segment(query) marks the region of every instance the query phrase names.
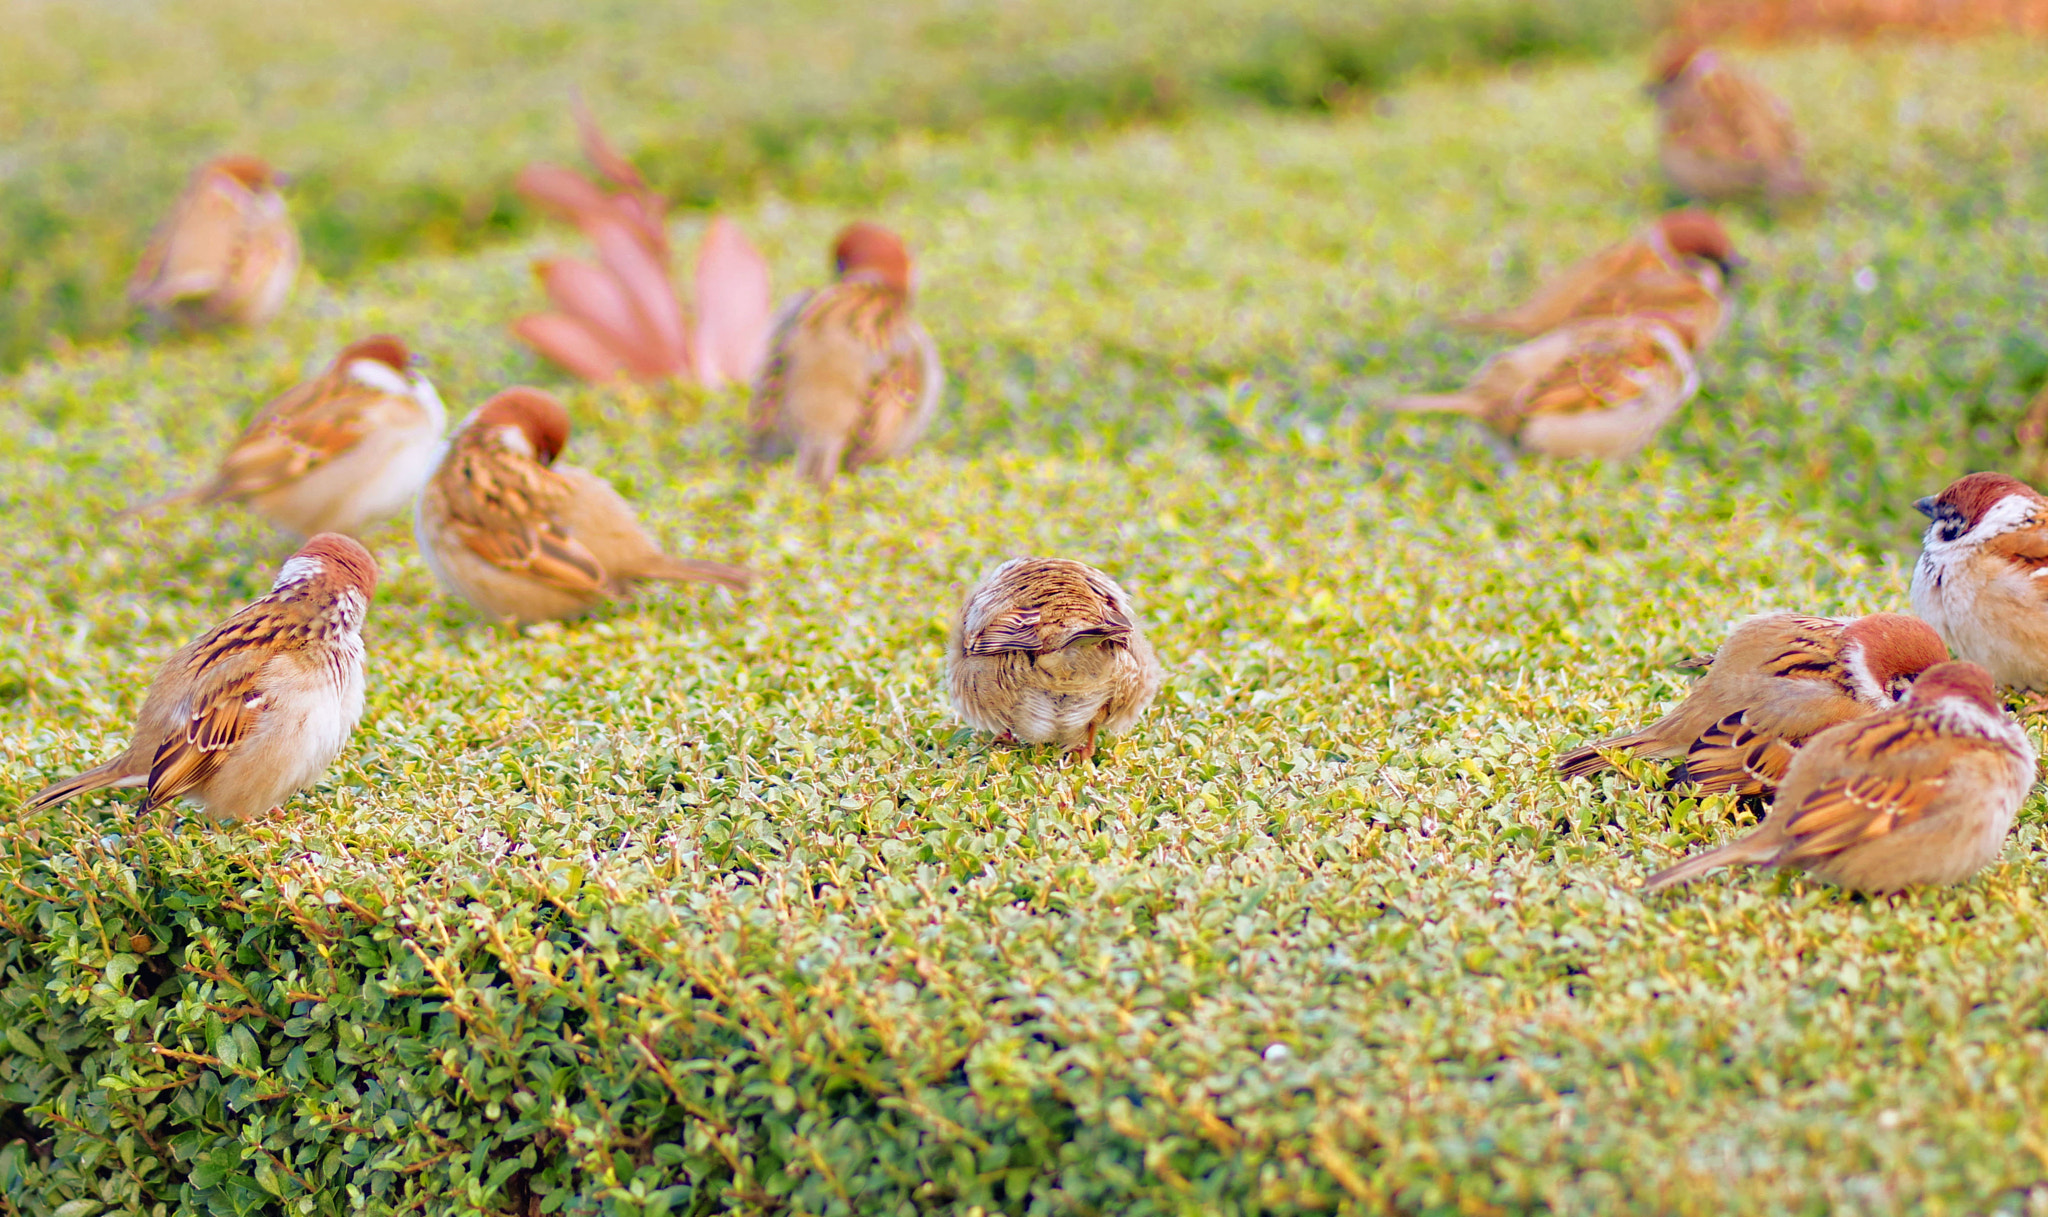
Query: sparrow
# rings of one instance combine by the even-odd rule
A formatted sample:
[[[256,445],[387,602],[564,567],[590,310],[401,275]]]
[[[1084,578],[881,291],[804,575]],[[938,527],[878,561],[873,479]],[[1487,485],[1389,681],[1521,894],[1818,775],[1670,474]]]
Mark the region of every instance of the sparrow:
[[[1645,448],[1668,419],[1697,393],[1700,381],[1692,352],[1698,335],[1718,325],[1718,307],[1696,311],[1690,319],[1656,312],[1576,320],[1489,359],[1459,393],[1406,395],[1383,402],[1383,408],[1404,412],[1447,412],[1477,416],[1511,452],[1532,452],[1551,457],[1624,458]]]
[[[366,548],[345,535],[326,533],[314,537],[284,563],[269,592],[175,653],[158,671],[150,685],[128,748],[112,760],[34,794],[25,809],[40,810],[94,789],[145,787],[141,815],[185,797],[218,821],[243,821],[272,810],[319,778],[345,746],[364,709],[365,654],[360,632],[378,577],[378,567]]]
[[[1637,235],[1572,266],[1515,309],[1459,319],[1462,326],[1534,337],[1579,318],[1653,312],[1688,320],[1696,349],[1711,341],[1723,321],[1728,286],[1742,263],[1725,228],[1712,216],[1697,210],[1671,210]]]
[[[751,411],[752,453],[759,460],[794,452],[797,472],[822,490],[828,489],[842,466],[847,472],[903,454],[920,438],[936,410],[944,385],[937,349],[926,330],[912,315],[913,272],[910,254],[899,236],[877,225],[859,221],[840,233],[833,250],[838,282],[787,302],[774,323],[766,366],[755,386]]]
[[[413,370],[413,358],[400,338],[377,334],[347,346],[321,375],[298,385],[264,407],[231,446],[212,481],[130,510],[126,515],[181,501],[243,503],[278,527],[305,537],[326,531],[359,536],[368,525],[408,506],[438,461],[445,422],[444,404],[427,378]]]
[[[713,217],[697,252],[693,308],[681,298],[672,278],[670,247],[665,227],[666,204],[631,163],[614,150],[579,99],[575,112],[585,156],[614,189],[609,191],[570,169],[542,164],[529,166],[516,179],[516,188],[532,202],[581,228],[598,253],[598,265],[565,258],[540,261],[534,268],[557,312],[522,317],[512,324],[514,334],[546,358],[586,381],[688,379],[710,388],[753,381],[765,358],[772,297],[767,263],[729,218]]]
[[[1963,476],[1937,495],[1918,500],[1914,506],[1929,518],[1911,583],[1912,609],[1938,632],[1956,656],[1984,666],[2000,684],[2037,693],[2048,692],[2048,500],[2024,483],[2003,473],[1979,472]]]
[[[1899,706],[1824,730],[1797,751],[1762,827],[1743,838],[1687,859],[1644,880],[1645,894],[1684,883],[1722,865],[1795,866],[1836,885],[1872,893],[1963,882],[1996,859],[2016,812],[2036,780],[2036,753],[2024,730],[1998,704],[1991,674],[1972,662],[1944,662],[1925,671]]]
[[[629,505],[602,479],[583,469],[555,463],[569,436],[569,417],[558,399],[536,389],[515,386],[488,400],[453,437],[446,454],[418,498],[414,533],[423,556],[440,585],[492,616],[526,623],[573,617],[607,601],[627,597],[645,580],[707,581],[743,591],[754,575],[744,567],[670,557],[643,530]]]
[[[948,687],[953,707],[970,726],[996,734],[1000,743],[1061,744],[1079,760],[1091,758],[1099,734],[1121,732],[1134,725],[1164,683],[1162,667],[1138,623],[1126,592],[1104,573],[1074,560],[1022,557],[997,566],[965,598],[954,623],[948,647]]]
[[[1720,200],[1761,193],[1772,200],[1809,194],[1814,189],[1804,173],[1797,135],[1785,103],[1728,62],[1719,52],[1686,40],[1671,45],[1658,60],[1648,89],[1660,109],[1660,160],[1667,178],[1680,193],[1700,200]]]
[[[1644,729],[1577,748],[1557,758],[1558,772],[1567,777],[1589,776],[1615,768],[1602,753],[1617,749],[1653,759],[1684,758],[1673,783],[1690,783],[1705,792],[1727,791],[1743,795],[1768,794],[1777,787],[1797,750],[1822,730],[1893,706],[1921,672],[1949,658],[1940,638],[1923,621],[1902,614],[1879,613],[1852,619],[1783,614],[1756,615],[1738,624],[1709,662],[1708,670],[1673,711]]]
[[[300,242],[277,187],[278,177],[268,164],[254,156],[222,156],[201,167],[148,247],[127,291],[131,302],[192,329],[225,324],[260,326],[283,308],[301,264]]]

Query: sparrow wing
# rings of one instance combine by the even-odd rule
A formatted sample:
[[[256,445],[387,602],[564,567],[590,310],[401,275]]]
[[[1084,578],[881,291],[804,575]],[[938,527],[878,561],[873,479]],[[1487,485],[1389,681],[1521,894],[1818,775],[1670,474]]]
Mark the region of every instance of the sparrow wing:
[[[209,501],[243,499],[294,482],[358,445],[367,437],[383,430],[417,427],[425,418],[425,409],[413,398],[373,387],[350,376],[345,367],[336,367],[274,399],[256,416],[224,457],[216,479],[201,497]]]
[[[169,729],[152,760],[143,811],[177,800],[214,776],[236,745],[251,733],[266,708],[266,696],[258,687],[259,679],[290,629],[244,609],[179,656],[191,677],[190,694],[177,705]]]
[[[130,300],[151,307],[165,307],[183,299],[206,296],[220,288],[242,255],[254,197],[247,188],[225,173],[209,170],[202,173],[181,196],[169,220],[147,250],[129,287]]]
[[[512,453],[471,446],[456,454],[454,466],[443,474],[439,484],[450,528],[472,552],[504,570],[519,572],[574,593],[597,593],[606,581],[604,566],[558,519],[575,489],[558,475],[538,463]]]
[[[1628,285],[1639,277],[1661,272],[1668,277],[1673,273],[1661,254],[1649,241],[1638,237],[1611,247],[1571,267],[1540,287],[1525,303],[1504,311],[1461,318],[1456,323],[1466,328],[1502,331],[1532,336],[1543,333],[1577,317],[1624,312],[1628,309],[1616,306],[1617,300],[1628,298]]]
[[[1798,748],[1823,730],[1866,714],[1866,709],[1835,690],[1833,686],[1810,682],[1780,690],[1767,702],[1751,706],[1722,718],[1702,733],[1686,752],[1683,780],[1697,784],[1705,791],[1728,791],[1744,795],[1770,793],[1781,784]]]
[[[1717,122],[1702,127],[1699,135],[1702,149],[1725,157],[1770,162],[1797,155],[1796,137],[1785,105],[1760,84],[1725,66],[1704,75],[1699,86]]]
[[[1040,629],[1043,615],[1036,608],[1022,608],[1003,613],[966,637],[964,648],[969,655],[989,655],[1010,652],[1038,653],[1042,648]]]
[[[783,454],[789,446],[780,431],[780,422],[785,408],[791,345],[797,326],[818,293],[811,291],[797,294],[785,301],[771,322],[767,353],[753,387],[749,410],[750,447],[754,456],[760,458]]]
[[[1997,559],[2001,559],[2027,576],[2044,580],[2042,594],[2048,597],[2048,532],[2037,528],[2024,528],[2001,534],[1984,543],[1984,552]]]
[[[1574,414],[1611,409],[1634,401],[1653,389],[1685,379],[1682,369],[1676,369],[1672,344],[1659,339],[1660,327],[1644,325],[1612,325],[1587,324],[1555,360],[1531,378],[1507,404],[1506,412],[1515,420],[1544,415]]]
[[[1840,767],[1837,775],[1825,776],[1798,795],[1783,826],[1789,845],[1777,861],[1798,864],[1835,854],[1851,846],[1893,832],[1920,819],[1942,792],[1947,779],[1917,763],[1915,754],[1944,738],[1937,725],[1923,713],[1902,710],[1883,713],[1840,729],[1847,737],[1832,735],[1815,746],[1830,749],[1822,761]]]
[[[938,368],[935,348],[924,328],[906,315],[892,337],[892,349],[870,387],[867,404],[847,459],[849,469],[899,453],[917,440],[927,424],[938,400]]]

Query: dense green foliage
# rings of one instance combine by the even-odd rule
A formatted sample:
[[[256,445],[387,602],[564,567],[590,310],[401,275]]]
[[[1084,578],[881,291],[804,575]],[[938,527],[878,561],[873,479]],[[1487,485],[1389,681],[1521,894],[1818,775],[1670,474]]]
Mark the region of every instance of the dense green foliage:
[[[2044,372],[2044,50],[1996,44],[1936,50],[1810,50],[1759,59],[1805,120],[1828,198],[1803,215],[1730,217],[1752,269],[1699,399],[1635,468],[1499,467],[1458,421],[1376,416],[1375,395],[1457,379],[1488,347],[1432,319],[1501,301],[1661,206],[1633,60],[1402,89],[1368,115],[1236,116],[1025,148],[1002,136],[883,141],[852,164],[925,256],[925,312],[956,373],[953,399],[927,448],[818,500],[788,474],[735,465],[738,401],[572,390],[572,459],[610,474],[679,552],[746,558],[772,577],[746,600],[667,592],[578,624],[509,632],[439,596],[399,526],[370,538],[386,568],[371,624],[371,707],[350,751],[279,820],[223,832],[132,821],[133,797],[95,797],[17,825],[0,855],[0,1207],[74,1217],[100,1212],[1281,1213],[1323,1210],[2024,1211],[2042,1201],[2037,1112],[2048,1104],[2042,801],[2030,800],[2003,862],[1962,889],[1867,902],[1797,878],[1742,875],[1643,902],[1635,878],[1753,817],[1730,802],[1550,776],[1554,751],[1654,713],[1684,686],[1672,664],[1751,611],[1901,608],[1917,521],[1909,502],[1970,467],[2011,462],[2010,425]],[[264,587],[285,545],[232,511],[107,523],[112,510],[197,476],[249,409],[353,335],[388,327],[416,340],[457,413],[509,381],[549,378],[501,329],[535,295],[525,263],[566,236],[370,270],[342,289],[315,286],[263,335],[77,352],[0,381],[0,485],[12,577],[0,582],[0,801],[14,801],[118,747],[154,661]],[[1021,551],[1087,558],[1130,586],[1171,675],[1154,712],[1084,770],[960,730],[940,693],[943,623],[966,580]],[[789,286],[817,273],[838,207],[768,198],[740,215]]]
[[[102,337],[132,324],[121,290],[147,234],[194,165],[223,151],[254,151],[285,168],[312,266],[332,278],[399,256],[467,249],[526,228],[533,215],[511,191],[512,173],[527,160],[575,157],[566,99],[578,88],[668,194],[687,205],[729,204],[767,186],[780,193],[866,206],[895,189],[861,155],[902,130],[1056,132],[1254,104],[1315,109],[1339,106],[1412,72],[1613,50],[1640,38],[1639,0],[1285,0],[1198,0],[1167,6],[1124,0],[910,0],[882,10],[809,0],[677,4],[372,0],[337,14],[330,6],[269,0],[191,0],[107,6],[0,0],[0,133],[0,368],[46,348],[53,337]]]

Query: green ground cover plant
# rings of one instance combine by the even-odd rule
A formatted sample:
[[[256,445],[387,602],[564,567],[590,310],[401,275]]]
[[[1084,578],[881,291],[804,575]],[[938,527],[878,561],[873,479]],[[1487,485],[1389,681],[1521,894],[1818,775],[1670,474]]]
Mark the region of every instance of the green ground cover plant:
[[[135,325],[121,291],[150,228],[195,165],[228,149],[265,155],[294,177],[289,192],[313,269],[336,280],[394,258],[471,249],[530,229],[535,216],[510,187],[523,161],[575,157],[566,99],[580,88],[631,153],[670,196],[693,208],[743,201],[762,185],[842,205],[871,205],[894,188],[871,174],[864,152],[906,130],[1007,132],[1020,139],[1247,106],[1318,110],[1350,105],[1412,73],[1608,52],[1644,37],[1641,0],[1284,0],[1195,0],[1166,7],[1126,0],[910,0],[881,9],[804,0],[680,4],[367,0],[340,17],[328,5],[262,0],[177,0],[151,5],[80,6],[0,0],[0,133],[0,367],[12,367],[53,340],[107,336]]]
[[[1550,775],[1555,751],[1651,715],[1685,687],[1673,663],[1766,608],[1852,613],[1903,607],[1919,497],[1970,468],[2014,465],[2010,429],[2043,377],[2048,50],[1991,44],[1780,51],[1755,60],[1803,118],[1826,199],[1792,216],[1729,215],[1751,267],[1698,399],[1635,467],[1501,466],[1458,421],[1377,416],[1374,396],[1456,380],[1490,347],[1435,320],[1501,301],[1663,206],[1634,58],[1404,86],[1368,112],[1227,115],[1058,143],[917,134],[865,148],[854,167],[924,258],[924,314],[952,365],[954,390],[927,445],[819,500],[784,470],[739,467],[738,399],[570,388],[571,459],[609,474],[678,552],[744,558],[770,577],[744,600],[672,592],[578,623],[511,632],[438,595],[401,526],[369,537],[386,571],[370,621],[370,708],[350,750],[284,817],[228,833],[132,821],[132,803],[103,796],[15,822],[0,849],[0,1206],[21,1213],[1064,1213],[2033,1211],[2048,1203],[2048,995],[2042,798],[2030,799],[2001,863],[1962,888],[1867,901],[1799,878],[1748,875],[1645,902],[1637,877],[1754,819],[1731,801]],[[424,350],[456,415],[508,382],[556,383],[502,328],[537,298],[526,263],[573,238],[556,231],[474,254],[393,262],[309,290],[263,334],[79,349],[1,380],[0,800],[16,801],[118,745],[158,659],[265,586],[287,545],[238,514],[177,513],[114,525],[112,511],[197,477],[252,408],[355,335],[390,328]],[[1040,750],[998,750],[953,722],[940,687],[944,625],[962,587],[995,561],[1029,551],[1087,559],[1129,586],[1170,674],[1153,712],[1085,769]],[[787,287],[817,276],[842,205],[767,191],[739,214]]]

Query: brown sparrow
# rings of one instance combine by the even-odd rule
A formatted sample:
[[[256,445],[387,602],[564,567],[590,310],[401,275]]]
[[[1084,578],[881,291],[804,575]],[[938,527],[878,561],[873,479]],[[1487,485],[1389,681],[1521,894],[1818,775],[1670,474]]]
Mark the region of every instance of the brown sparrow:
[[[1628,457],[1645,447],[1669,418],[1696,394],[1700,382],[1692,351],[1698,326],[1713,327],[1707,312],[1691,320],[1656,313],[1579,319],[1489,359],[1459,393],[1402,396],[1383,403],[1384,408],[1406,412],[1447,412],[1475,416],[1512,449],[1556,457]]]
[[[300,384],[267,405],[232,445],[211,482],[145,505],[137,511],[179,501],[242,502],[271,523],[304,537],[325,531],[359,535],[369,524],[406,508],[438,462],[445,420],[443,403],[427,378],[412,369],[413,358],[397,337],[379,334],[347,346],[320,376]]]
[[[132,302],[188,327],[227,324],[258,326],[273,318],[285,303],[301,264],[300,243],[269,165],[253,156],[224,156],[198,169],[168,220],[149,245],[127,291]]]
[[[1680,705],[1647,728],[1578,748],[1558,758],[1557,769],[1566,777],[1588,776],[1614,768],[1602,751],[1620,750],[1655,759],[1685,758],[1673,781],[1693,784],[1703,790],[1766,795],[1780,782],[1797,749],[1824,729],[1891,707],[1922,671],[1949,659],[1938,635],[1920,620],[1900,614],[1880,613],[1852,619],[1776,614],[1753,616],[1735,627]]]
[[[1957,884],[1992,863],[2036,777],[2036,753],[2024,730],[1998,704],[1991,675],[1976,664],[1948,661],[1924,671],[1900,706],[1825,730],[1798,749],[1764,824],[1746,837],[1690,858],[1645,880],[1644,893],[1682,884],[1722,865],[1797,866],[1829,882],[1867,892],[1889,892],[1912,886]]]
[[[569,418],[559,400],[534,388],[515,387],[495,395],[456,433],[443,460],[419,496],[414,532],[424,559],[441,585],[490,615],[526,623],[576,616],[608,600],[626,597],[644,580],[706,581],[744,590],[754,575],[745,568],[666,555],[641,527],[629,505],[602,479],[583,469],[554,463],[569,437]]]
[[[1534,337],[1575,319],[1649,312],[1675,316],[1688,321],[1696,350],[1711,340],[1723,320],[1727,288],[1741,262],[1725,229],[1713,216],[1696,210],[1670,211],[1636,236],[1605,250],[1563,272],[1524,303],[1510,310],[1460,319],[1466,327]]]
[[[216,819],[241,821],[271,810],[318,779],[347,743],[364,709],[365,652],[359,635],[379,573],[370,553],[353,539],[332,533],[316,536],[284,563],[270,592],[172,655],[152,680],[129,745],[118,757],[36,794],[25,806],[31,810],[50,806],[84,792],[109,787],[147,787],[141,813],[185,797]]]
[[[1956,656],[1984,666],[2002,684],[2039,693],[2048,691],[2048,500],[2017,478],[1981,471],[1960,478],[1936,496],[1920,499],[1914,506],[1929,518],[1910,588],[1914,612],[1933,626]]]
[[[1062,745],[1083,761],[1093,754],[1098,733],[1118,733],[1132,726],[1162,688],[1163,671],[1130,606],[1128,594],[1104,573],[1074,560],[1023,557],[999,565],[968,594],[955,621],[948,647],[948,686],[953,707],[970,726],[996,733],[999,741]]]
[[[531,165],[517,178],[517,188],[530,200],[582,228],[600,256],[597,266],[567,258],[544,260],[535,267],[557,312],[521,317],[513,326],[514,334],[545,357],[585,380],[681,378],[715,388],[727,382],[750,383],[765,359],[772,298],[767,263],[729,219],[713,217],[699,247],[694,286],[695,321],[673,282],[664,201],[610,144],[579,100],[576,115],[585,155],[614,189],[609,191],[569,169],[548,165]]]
[[[838,282],[786,303],[774,325],[768,361],[754,391],[751,418],[753,455],[763,459],[794,452],[798,473],[824,490],[842,467],[849,471],[903,454],[920,438],[936,410],[944,384],[937,349],[923,326],[911,315],[913,277],[910,253],[895,233],[862,221],[843,230],[834,247]]]
[[[1702,200],[1719,200],[1760,193],[1774,199],[1811,194],[1789,112],[1780,100],[1713,50],[1684,40],[1669,47],[1657,63],[1649,90],[1659,106],[1661,118],[1660,159],[1666,176],[1680,193]]]

